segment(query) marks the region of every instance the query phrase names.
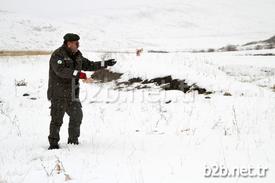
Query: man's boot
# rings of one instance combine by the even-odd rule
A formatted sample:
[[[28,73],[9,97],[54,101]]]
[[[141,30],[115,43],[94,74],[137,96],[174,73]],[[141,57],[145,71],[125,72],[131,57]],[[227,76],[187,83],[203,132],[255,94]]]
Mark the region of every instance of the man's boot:
[[[74,139],[68,138],[68,144],[71,144],[78,145],[79,143],[78,139]]]
[[[48,150],[59,149],[59,145],[57,144],[50,144],[49,148],[48,149]]]

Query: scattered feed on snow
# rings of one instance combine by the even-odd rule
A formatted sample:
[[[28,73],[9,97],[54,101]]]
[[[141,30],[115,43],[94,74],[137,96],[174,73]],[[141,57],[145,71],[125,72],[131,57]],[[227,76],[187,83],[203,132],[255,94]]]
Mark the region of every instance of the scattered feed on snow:
[[[93,73],[91,76],[92,79],[102,82],[109,82],[114,80],[118,80],[121,77],[122,73],[113,72],[107,69],[101,69],[103,70],[99,70]]]
[[[116,89],[120,89],[124,88],[120,85],[124,85],[129,86],[135,83],[139,83],[141,85],[139,85],[134,88],[139,89],[149,88],[151,87],[147,85],[150,84],[155,84],[165,90],[179,90],[185,93],[193,91],[197,91],[199,95],[200,94],[204,94],[208,95],[213,93],[212,91],[208,91],[204,88],[200,87],[195,84],[188,85],[185,80],[175,79],[172,78],[170,74],[169,76],[159,77],[154,78],[149,80],[148,79],[142,80],[140,77],[132,78],[125,82],[118,82],[115,84],[119,87],[116,87]]]

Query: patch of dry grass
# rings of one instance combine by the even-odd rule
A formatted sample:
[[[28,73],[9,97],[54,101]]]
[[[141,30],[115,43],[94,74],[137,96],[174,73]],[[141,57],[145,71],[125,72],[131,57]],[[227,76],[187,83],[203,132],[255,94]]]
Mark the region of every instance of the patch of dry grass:
[[[51,54],[51,51],[42,51],[36,50],[20,51],[5,51],[1,50],[3,51],[0,50],[0,57],[3,56],[28,56],[43,55],[47,55]]]

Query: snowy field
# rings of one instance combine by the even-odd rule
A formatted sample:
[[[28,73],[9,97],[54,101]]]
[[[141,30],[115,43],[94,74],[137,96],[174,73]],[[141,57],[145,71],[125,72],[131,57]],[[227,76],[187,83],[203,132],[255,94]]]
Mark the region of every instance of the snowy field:
[[[275,148],[275,112],[274,93],[271,88],[275,82],[275,66],[273,57],[252,57],[238,56],[242,53],[215,53],[211,54],[147,54],[137,57],[133,54],[112,54],[118,60],[118,64],[110,70],[124,72],[121,81],[138,76],[146,79],[171,73],[174,78],[186,79],[189,83],[196,83],[214,92],[207,100],[204,95],[193,93],[184,94],[180,91],[164,91],[155,86],[149,89],[135,90],[129,88],[115,91],[115,82],[103,83],[81,84],[81,96],[83,107],[84,117],[81,129],[80,146],[66,145],[67,135],[68,119],[66,115],[61,131],[61,150],[47,151],[48,143],[47,138],[50,119],[49,108],[50,104],[46,98],[48,70],[48,56],[16,57],[4,57],[0,58],[1,113],[0,117],[1,125],[0,141],[1,145],[0,156],[0,182],[62,182],[66,180],[73,182],[139,182],[250,182],[274,182]],[[268,167],[267,177],[247,178],[204,178],[205,166],[215,165],[215,163],[231,168],[238,167]],[[89,58],[100,59],[102,55],[93,53],[85,53]],[[15,81],[27,81],[27,86],[15,86]],[[224,96],[223,92],[230,92],[233,96]],[[155,63],[159,64],[157,69],[152,69]],[[23,96],[24,92],[31,96]]]
[[[190,53],[176,52],[196,49],[219,48],[228,44],[242,44],[253,41],[263,40],[273,36],[275,31],[274,0],[137,0],[133,1],[125,0],[78,0],[49,0],[45,1],[31,0],[0,0],[0,51],[40,50],[49,51],[54,50],[62,44],[62,36],[68,32],[78,33],[80,37],[80,49],[90,60],[100,60],[105,56],[98,51],[123,51],[134,52],[138,48],[145,48],[140,58],[134,54],[116,53],[108,55],[119,62],[110,70],[123,73],[120,82],[135,77],[150,79],[169,75],[177,79],[185,79],[188,84],[194,83],[214,93],[207,95],[200,95],[195,92],[184,93],[176,90],[165,91],[151,83],[151,88],[135,89],[136,84],[118,90],[115,82],[102,83],[96,82],[92,84],[81,83],[81,97],[84,115],[79,146],[67,145],[68,115],[64,119],[64,123],[61,129],[61,149],[48,151],[48,137],[50,118],[50,103],[46,97],[48,78],[48,64],[49,56],[0,57],[0,183],[56,183],[65,181],[79,183],[163,183],[202,182],[275,183],[275,67],[274,56],[247,56],[256,53],[275,53],[275,50],[268,50],[224,53]],[[207,167],[216,165],[230,169],[253,168],[269,168],[265,177],[205,177]],[[173,51],[167,54],[147,53],[150,49]],[[17,87],[20,82],[27,85]]]

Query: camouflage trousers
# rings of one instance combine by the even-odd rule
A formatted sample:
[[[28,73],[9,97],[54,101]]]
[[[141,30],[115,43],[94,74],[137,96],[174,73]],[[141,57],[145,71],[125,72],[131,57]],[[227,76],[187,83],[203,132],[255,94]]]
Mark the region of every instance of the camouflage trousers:
[[[82,107],[81,103],[78,101],[74,101],[66,99],[52,99],[51,102],[51,120],[49,130],[49,135],[48,137],[49,143],[53,145],[58,143],[60,139],[59,133],[63,122],[63,118],[66,112],[69,116],[69,125],[68,132],[69,136],[68,140],[77,140],[80,135],[80,126],[83,118]]]

